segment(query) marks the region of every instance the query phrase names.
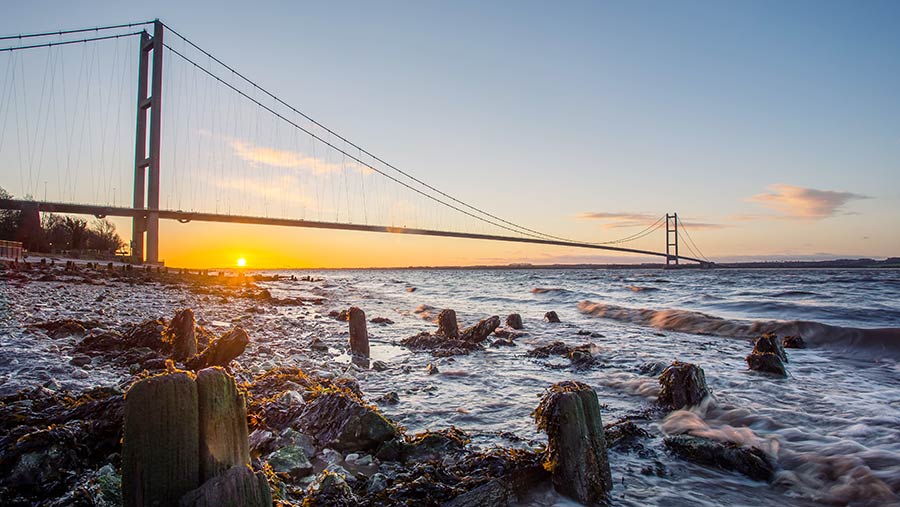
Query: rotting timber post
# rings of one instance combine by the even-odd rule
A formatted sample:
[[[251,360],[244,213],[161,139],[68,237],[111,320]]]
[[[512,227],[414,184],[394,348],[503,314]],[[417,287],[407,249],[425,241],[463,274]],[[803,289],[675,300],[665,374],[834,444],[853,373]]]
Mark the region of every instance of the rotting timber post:
[[[155,20],[153,37],[146,32],[141,34],[139,59],[134,183],[134,208],[147,209],[145,216],[133,218],[132,243],[132,256],[136,262],[158,263],[159,231],[159,201],[161,121],[163,43],[163,25],[159,20]],[[146,257],[144,253],[145,242],[143,236],[146,231]],[[148,109],[150,114],[148,135]]]

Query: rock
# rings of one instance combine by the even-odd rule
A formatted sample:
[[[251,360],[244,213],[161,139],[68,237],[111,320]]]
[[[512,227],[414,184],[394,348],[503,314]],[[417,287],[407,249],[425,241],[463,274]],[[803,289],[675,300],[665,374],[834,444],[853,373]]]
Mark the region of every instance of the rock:
[[[207,481],[200,487],[184,495],[178,503],[179,507],[271,507],[273,504],[271,492],[265,476],[262,472],[255,472],[245,465],[236,465],[227,470],[222,474]]]
[[[122,450],[122,497],[124,507],[139,507],[155,505],[176,505],[182,496],[200,486],[198,393],[196,384],[189,374],[181,371],[147,378],[135,383],[126,394],[124,434]]]
[[[250,461],[247,422],[247,415],[244,397],[237,389],[234,379],[219,366],[202,370],[197,375],[198,406],[200,449],[200,475],[202,483],[237,465],[249,465]]]
[[[500,320],[499,316],[491,316],[462,331],[460,338],[464,341],[474,343],[481,343],[500,326]]]
[[[782,362],[787,363],[788,359],[787,355],[782,346],[778,341],[776,335],[770,333],[758,337],[755,341],[754,348],[751,354],[762,354],[771,353],[776,355]]]
[[[630,448],[632,443],[639,438],[646,438],[652,436],[647,431],[639,427],[630,420],[624,420],[608,425],[604,428],[608,449],[621,448]]]
[[[608,461],[606,442],[597,395],[590,386],[576,381],[565,381],[552,385],[543,397],[534,414],[539,429],[546,432],[548,440],[544,466],[551,473],[552,483],[557,492],[589,505],[604,502],[613,485]]]
[[[432,363],[429,363],[426,368],[426,371],[428,375],[434,375],[440,373],[440,371],[438,367]]]
[[[194,356],[185,363],[187,367],[195,371],[214,366],[226,367],[234,359],[243,353],[250,340],[246,332],[239,326],[237,326],[211,343],[203,352]]]
[[[755,447],[743,447],[739,444],[734,442],[722,442],[706,438],[689,435],[675,435],[664,438],[664,444],[675,454],[689,461],[740,473],[756,480],[769,481],[774,473],[774,468],[765,452]]]
[[[513,330],[509,329],[499,328],[494,331],[493,335],[499,338],[503,338],[513,340],[523,336],[527,336],[527,333]]]
[[[659,377],[661,390],[658,396],[658,402],[665,407],[675,410],[688,406],[698,405],[709,393],[703,369],[694,364],[675,361],[667,367]]]
[[[333,318],[338,321],[344,322],[349,320],[349,314],[348,310],[343,310],[339,311],[333,310],[327,315]]]
[[[641,374],[649,376],[658,376],[664,371],[667,366],[666,364],[660,361],[651,361],[653,362],[642,363],[638,368],[638,370]]]
[[[272,468],[274,472],[287,475],[296,479],[304,477],[312,473],[313,467],[302,448],[295,445],[291,445],[279,449],[267,457],[267,462]]]
[[[326,352],[328,351],[328,345],[318,338],[314,338],[310,344],[310,349],[315,351]]]
[[[458,323],[455,311],[451,309],[443,309],[438,315],[438,329],[435,335],[455,339],[459,338],[459,334]]]
[[[567,356],[572,349],[563,342],[559,341],[555,341],[550,344],[532,349],[524,354],[528,357],[539,358],[547,358],[552,355],[559,356]]]
[[[501,339],[494,340],[489,346],[495,348],[502,347],[513,347],[518,345],[510,339]]]
[[[392,404],[397,404],[400,400],[399,396],[397,392],[392,391],[387,393],[374,401],[379,403]]]
[[[351,353],[359,357],[368,358],[370,353],[365,314],[362,310],[356,307],[351,307],[348,312],[349,332],[350,335],[349,342]]]
[[[341,475],[326,470],[322,472],[310,486],[307,491],[307,495],[303,503],[304,507],[355,507],[359,505],[359,501],[353,493],[349,486]]]
[[[388,365],[384,362],[379,360],[377,360],[373,362],[371,366],[373,370],[378,371],[384,371],[388,369]]]
[[[556,312],[554,311],[550,311],[545,313],[544,318],[548,323],[559,323],[561,322]]]
[[[68,363],[74,366],[81,367],[88,365],[92,362],[92,358],[88,356],[84,355],[75,355]]]
[[[315,437],[320,445],[343,451],[373,451],[382,443],[395,437],[398,433],[398,429],[378,412],[364,405],[353,394],[338,390],[321,392],[305,406],[299,417],[300,426],[306,433]]]
[[[802,349],[806,347],[804,341],[802,337],[798,335],[793,335],[791,336],[786,336],[783,338],[782,345],[785,348],[791,348]]]
[[[523,329],[523,323],[521,315],[516,313],[508,315],[505,322],[508,327],[512,329],[519,330]]]
[[[400,340],[401,344],[413,350],[429,350],[436,357],[445,357],[455,355],[465,355],[478,350],[483,350],[482,345],[477,343],[435,335],[425,332]]]
[[[783,377],[787,376],[785,365],[779,356],[773,353],[752,353],[746,357],[749,369],[772,374]]]
[[[370,320],[371,323],[376,324],[384,325],[395,324],[393,323],[395,322],[388,318],[384,317],[375,317],[371,319]]]
[[[370,478],[367,485],[366,490],[367,495],[373,495],[378,493],[386,489],[387,485],[387,480],[386,476],[380,473],[374,473]]]
[[[409,438],[401,453],[403,461],[420,462],[439,460],[448,456],[462,452],[471,440],[467,434],[463,431],[452,426],[448,429],[419,433]]]
[[[176,362],[181,362],[192,357],[197,354],[197,338],[195,334],[195,317],[192,309],[188,308],[176,312],[174,317],[168,326],[165,332],[167,340],[171,342],[173,348],[172,357]]]

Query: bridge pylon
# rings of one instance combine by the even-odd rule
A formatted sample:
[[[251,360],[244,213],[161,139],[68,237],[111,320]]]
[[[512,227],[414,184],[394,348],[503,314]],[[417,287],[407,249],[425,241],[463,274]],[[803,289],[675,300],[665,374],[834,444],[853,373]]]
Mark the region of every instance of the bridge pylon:
[[[155,19],[152,37],[145,31],[141,34],[139,54],[137,108],[133,207],[137,209],[146,209],[147,213],[143,217],[134,216],[133,221],[131,250],[132,256],[136,262],[158,263],[159,231],[159,204],[161,119],[163,44],[163,24]],[[146,257],[144,236],[146,232]],[[148,134],[148,111],[149,113],[149,138]]]
[[[667,213],[666,216],[666,264],[667,268],[673,266],[679,266],[678,239],[678,223],[677,212],[671,214]]]

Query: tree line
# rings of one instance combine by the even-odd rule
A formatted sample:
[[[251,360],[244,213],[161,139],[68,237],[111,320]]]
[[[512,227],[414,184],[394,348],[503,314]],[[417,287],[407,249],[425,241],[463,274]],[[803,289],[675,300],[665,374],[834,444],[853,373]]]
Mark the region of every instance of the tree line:
[[[23,248],[31,252],[45,253],[68,252],[91,252],[105,257],[115,255],[117,251],[126,245],[117,232],[114,224],[106,219],[95,219],[90,223],[82,218],[46,213],[40,217],[39,223],[32,223],[27,214],[18,210],[0,210],[0,240],[22,241]],[[0,186],[0,199],[13,199],[11,195]]]

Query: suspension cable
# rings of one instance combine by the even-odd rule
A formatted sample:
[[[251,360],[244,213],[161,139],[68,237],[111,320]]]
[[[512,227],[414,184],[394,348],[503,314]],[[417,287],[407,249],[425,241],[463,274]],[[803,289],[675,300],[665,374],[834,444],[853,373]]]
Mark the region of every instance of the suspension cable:
[[[3,36],[0,36],[0,40],[6,40],[32,38],[38,37],[55,36],[67,35],[76,33],[93,32],[115,29],[129,28],[137,26],[144,26],[152,23],[155,21],[145,21],[143,22],[139,22],[123,24],[102,26],[90,28],[75,29],[23,34]]]
[[[464,207],[525,232],[515,231],[521,234],[532,236],[536,235],[557,240],[572,242],[580,242],[569,238],[556,236],[525,227],[506,220],[456,198],[400,169],[368,151],[289,104],[208,52],[169,26],[163,23],[166,28],[189,45],[202,53],[253,87],[330,134],[345,143],[378,162],[436,193]],[[621,242],[617,240],[603,243],[590,243],[600,245]],[[364,164],[373,169],[370,164]],[[178,55],[188,60],[183,55]],[[494,222],[493,225],[500,226]],[[502,228],[512,230],[507,227]]]
[[[338,147],[288,118],[250,96],[211,72],[167,44],[163,44],[167,49],[241,96],[260,107],[275,115],[294,127],[302,131],[314,139],[343,154],[352,160],[425,197],[473,218],[510,231],[515,233],[538,238],[542,236],[527,233],[491,221],[471,213],[428,194],[417,188],[392,176]],[[565,241],[576,243],[572,240]]]
[[[65,45],[83,43],[106,40],[123,38],[142,34],[144,32],[133,32],[127,33],[74,40],[62,41],[29,45],[0,48],[0,52],[10,52],[20,50],[39,48],[46,48]]]
[[[694,241],[690,235],[681,218],[678,218],[678,222],[681,226],[690,244],[692,244],[696,250],[695,255],[709,262],[709,259],[703,253]]]

